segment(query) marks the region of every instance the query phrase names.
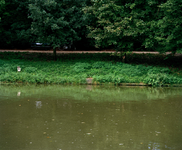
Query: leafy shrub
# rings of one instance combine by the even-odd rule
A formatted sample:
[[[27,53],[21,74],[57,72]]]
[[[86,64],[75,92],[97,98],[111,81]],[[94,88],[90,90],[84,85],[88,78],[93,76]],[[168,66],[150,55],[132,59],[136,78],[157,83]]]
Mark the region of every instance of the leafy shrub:
[[[5,60],[4,62],[1,58],[0,61],[0,66],[3,66],[5,64]]]
[[[165,84],[171,84],[180,83],[178,84],[182,83],[182,79],[178,77],[173,76],[163,73],[159,73],[157,74],[148,74],[148,76],[144,79],[144,83],[146,83],[153,86],[161,86]]]
[[[33,67],[26,67],[24,70],[24,72],[31,73],[33,73],[37,71],[37,68]]]
[[[146,83],[150,85],[156,86],[164,84],[163,83],[163,75],[159,74],[150,74],[144,79],[144,83]]]
[[[0,67],[0,75],[3,74],[4,74],[4,72],[3,67]]]
[[[168,68],[160,68],[154,67],[148,70],[148,74],[152,74],[165,73],[170,74],[171,72],[172,71]]]
[[[147,73],[149,69],[154,68],[151,66],[147,66],[147,67],[143,65],[136,65],[135,68],[140,70],[144,73]]]
[[[80,62],[76,63],[75,64],[73,67],[73,71],[78,72],[76,73],[80,72],[84,72],[86,68],[87,69],[90,69],[92,67],[91,64],[87,63],[83,63]]]
[[[92,64],[92,68],[98,69],[106,66],[104,65],[107,63],[100,61],[96,61],[98,62],[95,62]]]
[[[2,65],[1,70],[2,71],[5,73],[7,72],[16,71],[17,69],[17,67],[12,64],[5,63],[7,64]]]
[[[161,68],[160,72],[163,73],[171,74],[169,73],[173,72],[168,68]]]
[[[173,84],[182,83],[182,79],[180,75],[179,70],[175,71],[175,70],[171,71],[170,69],[166,68],[141,65],[133,65],[120,62],[108,62],[108,55],[95,54],[95,55],[91,54],[91,55],[80,54],[78,55],[66,55],[61,57],[61,60],[57,61],[47,61],[34,60],[30,61],[19,59],[18,60],[16,56],[12,56],[16,59],[11,59],[5,60],[0,59],[1,66],[0,67],[0,80],[4,82],[8,82],[41,83],[47,83],[62,84],[66,83],[73,84],[86,84],[86,77],[93,77],[95,81],[102,83],[106,83],[110,82],[118,84],[119,83],[138,83],[142,82],[150,84],[148,85],[158,86],[166,84]],[[17,72],[17,66],[21,66],[22,70],[21,72]],[[175,73],[178,72],[178,75]]]
[[[90,69],[89,73],[88,71],[87,73],[87,77],[93,77],[91,76],[102,74],[103,70],[101,69]]]
[[[123,75],[126,75],[131,77],[138,76],[142,76],[143,74],[142,70],[138,69],[134,67],[129,67],[131,68],[127,68],[121,69],[120,73]]]
[[[113,78],[113,83],[117,84],[118,83],[125,83],[126,81],[125,77],[123,76],[115,76],[114,80]]]
[[[6,67],[5,69],[4,67],[4,72],[11,72],[12,70],[12,68],[10,67]]]
[[[160,69],[156,67],[154,67],[148,70],[148,74],[156,74],[160,73]]]

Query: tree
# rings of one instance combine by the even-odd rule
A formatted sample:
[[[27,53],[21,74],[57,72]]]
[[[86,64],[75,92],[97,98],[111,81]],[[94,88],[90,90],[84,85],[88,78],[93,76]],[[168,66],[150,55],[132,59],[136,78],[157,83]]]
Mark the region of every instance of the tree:
[[[49,43],[53,46],[54,56],[56,60],[56,47],[57,47],[69,44],[76,41],[80,40],[80,36],[82,31],[82,28],[85,28],[85,24],[87,23],[87,19],[84,15],[82,11],[82,7],[84,7],[86,1],[84,0],[31,0],[29,6],[30,16],[28,17],[33,20],[31,24],[31,28],[30,31],[32,36],[32,40],[38,42],[44,42]]]
[[[0,0],[0,13],[2,10],[3,6],[5,3],[5,1],[4,0]]]
[[[182,15],[182,1],[176,0],[145,0],[147,1],[139,0],[130,0],[126,1],[116,0],[92,0],[92,5],[85,8],[83,12],[91,14],[95,17],[95,22],[88,26],[90,32],[87,36],[95,39],[95,47],[106,47],[111,46],[117,50],[127,51],[134,50],[155,50],[161,52],[171,51],[174,53],[182,48],[182,19],[180,19]]]
[[[4,0],[0,0],[0,14],[2,14],[3,8],[5,4],[5,1]],[[0,34],[2,31],[2,27],[0,25]],[[0,17],[0,23],[1,21],[1,15]]]
[[[4,0],[0,0],[0,11],[2,11],[2,8],[5,3],[5,1]]]
[[[86,13],[90,13],[94,15],[96,19],[96,23],[89,26],[88,27],[90,30],[90,34],[89,32],[88,37],[94,38],[96,42],[96,47],[105,47],[112,46],[116,49],[125,51],[126,50],[131,50],[135,47],[135,43],[140,42],[140,45],[142,45],[144,35],[147,24],[146,22],[148,21],[146,17],[145,16],[146,10],[142,10],[141,8],[145,6],[147,2],[144,2],[140,0],[136,1],[132,0],[127,1],[113,0],[92,0],[92,6],[87,7],[84,9]]]
[[[148,38],[148,41],[154,41],[152,45],[149,46],[155,46],[157,51],[161,52],[165,52],[170,51],[174,54],[177,52],[175,51],[182,51],[182,1],[180,0],[167,0],[166,2],[162,3],[158,6],[158,15],[159,15],[157,20],[151,20],[150,25],[150,31],[154,31],[154,35]]]
[[[28,19],[28,7],[27,7],[29,2],[26,0],[8,0],[3,6],[3,8],[1,7],[3,9],[2,13],[0,13],[1,20],[0,29],[1,33],[0,40],[1,46],[10,48],[26,46],[27,47],[28,42],[29,44],[29,35],[26,31],[30,28],[30,20],[32,19]]]

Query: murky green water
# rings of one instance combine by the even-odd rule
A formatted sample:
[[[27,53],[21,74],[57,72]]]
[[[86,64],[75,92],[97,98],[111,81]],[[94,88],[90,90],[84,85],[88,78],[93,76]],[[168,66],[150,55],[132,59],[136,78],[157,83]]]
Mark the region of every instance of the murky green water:
[[[164,150],[169,149],[176,150],[180,150],[182,146],[182,88],[157,88],[135,87],[105,87],[83,86],[8,86],[1,86],[0,87],[0,150],[81,150],[140,150]]]

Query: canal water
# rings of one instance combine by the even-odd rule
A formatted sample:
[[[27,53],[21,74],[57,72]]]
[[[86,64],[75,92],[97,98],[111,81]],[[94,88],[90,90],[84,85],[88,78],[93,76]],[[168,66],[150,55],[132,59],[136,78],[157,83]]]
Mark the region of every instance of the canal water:
[[[19,86],[17,85],[0,85],[0,150],[82,150],[168,150],[180,150],[182,147],[182,88],[162,88],[140,87],[122,87],[100,86],[76,86],[50,85],[52,86],[38,85]]]

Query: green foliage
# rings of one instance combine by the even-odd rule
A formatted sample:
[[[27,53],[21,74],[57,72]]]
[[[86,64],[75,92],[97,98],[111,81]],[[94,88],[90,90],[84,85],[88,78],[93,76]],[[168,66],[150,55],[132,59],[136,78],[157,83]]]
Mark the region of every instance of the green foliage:
[[[0,0],[0,6],[1,6],[6,3],[5,2],[4,0]]]
[[[18,47],[25,48],[29,47],[29,33],[25,32],[30,28],[30,19],[28,19],[28,7],[29,1],[15,0],[7,0],[0,11],[1,24],[0,25],[0,34],[1,34],[0,38],[0,42],[1,48],[6,47],[11,48],[15,47],[20,48]]]
[[[0,0],[0,14],[1,14],[4,8],[5,2],[4,0]],[[0,34],[2,31],[2,29],[0,25]],[[0,17],[0,23],[1,21],[1,15]]]
[[[150,69],[149,69],[148,73],[151,74],[164,73],[170,74],[171,72],[172,71],[168,68],[162,68],[154,67]]]
[[[1,58],[0,60],[0,65],[1,67],[4,63],[5,65],[5,60],[4,62]]]
[[[97,69],[103,68],[107,69],[111,69],[113,67],[111,63],[107,63],[103,61],[96,61],[98,62],[94,62],[92,65],[92,68]]]
[[[148,74],[148,76],[144,79],[144,83],[146,83],[153,86],[162,86],[166,84],[181,84],[182,82],[182,78],[176,77],[163,73],[159,73],[155,74]]]
[[[37,68],[33,67],[26,67],[23,71],[27,72],[28,73],[35,73],[37,70]]]
[[[145,50],[153,50],[158,51],[162,53],[168,51],[172,51],[174,55],[175,51],[181,51],[182,43],[181,38],[182,24],[182,19],[180,19],[182,14],[182,8],[181,1],[175,0],[161,0],[163,1],[149,0],[144,1],[140,0],[131,0],[127,1],[113,0],[92,0],[92,5],[84,8],[84,12],[90,14],[95,17],[95,22],[88,26],[89,32],[88,37],[95,39],[95,47],[106,47],[111,46],[120,51]]]
[[[33,20],[31,24],[31,28],[30,31],[32,35],[32,40],[38,42],[46,42],[51,43],[53,47],[63,46],[64,45],[72,43],[79,40],[81,35],[85,31],[84,27],[87,21],[84,17],[83,13],[81,10],[83,6],[85,6],[86,1],[82,0],[51,0],[39,1],[35,0],[31,0],[29,6],[30,16],[28,17]]]
[[[127,83],[132,82],[133,83],[137,83],[137,81],[131,80],[131,78],[127,76],[119,75],[115,76],[114,74],[109,74],[107,75],[95,75],[93,76],[94,80],[95,81],[101,83],[116,83],[114,84]]]
[[[135,48],[140,48],[142,45],[146,36],[145,33],[148,27],[147,23],[148,23],[149,19],[147,18],[153,19],[155,14],[151,14],[158,8],[155,8],[157,4],[155,2],[147,1],[143,1],[139,0],[135,1],[131,0],[130,1],[122,2],[118,0],[107,0],[103,1],[99,0],[93,0],[91,6],[87,7],[84,9],[85,13],[89,13],[96,17],[96,23],[89,26],[90,32],[88,36],[95,39],[97,47],[101,46],[102,47],[114,46],[116,50],[120,50],[125,51],[133,50]],[[150,6],[153,5],[152,10]],[[144,7],[146,9],[141,9],[141,7],[143,8]]]
[[[175,0],[168,0],[163,3],[161,3],[158,7],[158,15],[160,15],[157,20],[151,20],[150,23],[150,31],[155,31],[153,37],[149,37],[148,41],[149,40],[153,39],[151,40],[155,41],[157,47],[155,49],[161,52],[172,51],[173,55],[176,51],[181,51],[182,43],[182,33],[181,35],[182,27],[182,8],[181,1]]]
[[[0,12],[1,12],[5,4],[5,1],[4,0],[0,0]],[[0,20],[1,22],[1,17]]]
[[[86,69],[90,69],[91,68],[91,64],[87,63],[83,63],[79,62],[80,63],[75,63],[75,65],[73,67],[73,71],[78,72],[76,73],[80,72],[84,72]]]
[[[101,68],[105,66],[105,63],[101,61],[96,61],[98,62],[94,62],[92,65],[92,68],[96,68],[97,69]]]
[[[46,0],[7,0],[9,1],[0,0],[0,35],[0,42],[1,48],[29,48],[31,42],[37,42],[50,43],[53,47],[55,52],[55,47],[71,44],[76,44],[80,47],[84,46],[88,48],[93,46],[101,48],[112,48],[119,51],[131,51],[135,50],[140,51],[140,50],[165,52],[170,51],[174,54],[177,52],[182,52],[182,9],[181,0],[163,0],[159,1],[153,0],[129,0],[125,1],[117,0]]]
[[[94,82],[101,84],[104,83],[112,83],[116,84],[125,83],[139,83],[143,82],[153,86],[161,86],[165,84],[182,84],[182,72],[179,70],[171,70],[165,67],[157,67],[142,65],[136,65],[128,64],[120,62],[116,62],[108,61],[110,57],[110,54],[84,54],[64,55],[60,56],[61,59],[57,61],[52,61],[48,59],[44,60],[45,59],[40,60],[39,58],[33,57],[34,59],[30,61],[25,59],[21,53],[17,55],[9,53],[4,53],[3,57],[7,59],[0,59],[0,82],[14,83],[18,82],[23,83],[29,83],[52,84],[86,84],[86,78],[91,77],[93,78]],[[21,66],[21,72],[17,72],[17,66]],[[40,58],[44,58],[41,54]]]

